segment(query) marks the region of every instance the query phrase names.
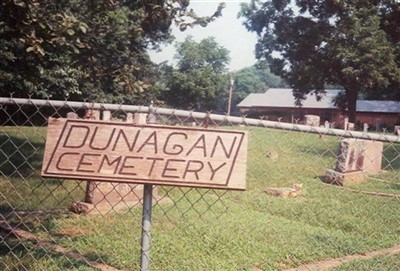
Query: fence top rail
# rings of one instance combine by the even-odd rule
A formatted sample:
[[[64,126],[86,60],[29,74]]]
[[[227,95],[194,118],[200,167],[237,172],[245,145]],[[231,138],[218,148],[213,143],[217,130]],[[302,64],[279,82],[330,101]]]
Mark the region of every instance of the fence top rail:
[[[166,108],[160,108],[149,106],[142,106],[118,104],[97,103],[87,102],[67,101],[43,99],[19,98],[10,98],[0,97],[0,104],[7,104],[30,105],[41,106],[64,107],[66,106],[72,108],[89,108],[99,110],[108,110],[112,111],[122,110],[126,112],[137,112],[148,113],[150,110],[154,113],[162,115],[173,115],[179,117],[201,119],[206,119],[206,118],[215,122],[226,122],[235,125],[242,125],[262,127],[301,132],[312,133],[323,135],[330,135],[353,138],[387,142],[396,143],[400,143],[400,136],[386,134],[370,133],[363,132],[312,126],[265,120],[240,117],[200,112],[182,110]]]

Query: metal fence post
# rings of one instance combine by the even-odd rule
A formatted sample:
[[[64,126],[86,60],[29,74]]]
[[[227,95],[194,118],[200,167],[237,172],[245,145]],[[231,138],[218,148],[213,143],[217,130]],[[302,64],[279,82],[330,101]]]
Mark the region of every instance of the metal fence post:
[[[143,197],[142,223],[141,251],[141,255],[140,268],[141,271],[149,271],[150,255],[151,231],[151,225],[152,205],[153,189],[153,185],[149,184],[144,184]],[[146,122],[151,124],[155,122],[153,112],[153,101],[151,101],[147,118]]]
[[[153,186],[150,184],[144,184],[143,200],[142,223],[142,231],[141,248],[141,252],[140,271],[149,271],[150,253],[151,229],[151,225],[152,203],[152,194]]]

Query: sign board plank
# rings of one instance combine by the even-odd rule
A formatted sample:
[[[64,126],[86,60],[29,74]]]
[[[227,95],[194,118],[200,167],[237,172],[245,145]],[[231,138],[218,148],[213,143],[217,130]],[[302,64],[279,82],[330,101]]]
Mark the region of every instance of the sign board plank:
[[[246,184],[247,133],[243,131],[208,129],[192,127],[179,127],[151,125],[135,125],[130,123],[110,122],[76,119],[50,118],[48,128],[42,172],[42,176],[72,179],[150,184],[224,189],[245,190]]]

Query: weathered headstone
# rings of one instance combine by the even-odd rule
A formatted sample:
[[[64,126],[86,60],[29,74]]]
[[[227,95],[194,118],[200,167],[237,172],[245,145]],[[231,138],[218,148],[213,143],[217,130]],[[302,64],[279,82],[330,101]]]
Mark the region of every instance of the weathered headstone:
[[[302,195],[302,184],[296,184],[298,183],[294,184],[290,187],[277,188],[273,187],[268,188],[264,190],[264,192],[270,195],[278,197],[296,197]]]
[[[337,158],[336,171],[344,173],[358,171],[362,171],[364,160],[363,151],[364,153],[364,146],[363,141],[357,141],[355,140],[343,139],[340,144],[339,153]]]
[[[133,123],[134,122],[133,113],[127,113],[126,120],[126,122]]]
[[[332,169],[327,169],[325,173],[324,180],[324,182],[331,184],[339,185],[341,186],[345,186],[353,184],[362,183],[365,179],[365,174],[361,172],[355,172],[343,173],[336,171]]]
[[[364,140],[366,141],[364,153],[364,158],[363,171],[367,173],[368,174],[376,174],[382,171],[382,167],[383,147],[383,143],[381,142]]]
[[[112,117],[111,112],[109,111],[103,111],[103,115],[102,120],[107,121],[111,121]]]
[[[301,195],[301,191],[291,188],[268,188],[264,190],[264,192],[270,195],[278,197],[296,197],[300,195]]]
[[[86,119],[99,120],[100,118],[100,112],[99,110],[91,109],[87,109],[85,113],[85,114],[84,118]]]
[[[369,126],[368,123],[364,123],[363,126],[363,132],[365,133],[369,132],[368,131]]]
[[[77,114],[74,112],[68,112],[67,114],[67,118],[70,119],[78,119],[79,118],[78,114]]]
[[[400,125],[395,125],[394,128],[394,134],[400,136]]]
[[[84,203],[80,202],[73,205],[72,210],[78,213],[91,214],[97,214],[106,213],[112,211],[117,211],[126,208],[132,207],[137,205],[143,197],[143,185],[129,184],[125,183],[103,182],[89,181],[90,185],[87,186],[85,201]],[[158,198],[158,193],[154,192],[154,196]],[[85,205],[85,209],[81,208]]]
[[[146,124],[147,122],[147,114],[141,113],[135,113],[134,116],[134,123],[137,124]]]
[[[306,125],[319,127],[320,125],[320,117],[316,115],[307,115],[303,116],[305,117],[305,123]]]
[[[330,169],[326,170],[325,182],[343,185],[362,182],[367,174],[375,174],[380,172],[381,170],[383,143],[369,140],[349,139],[343,139],[340,144],[339,152],[335,169]]]

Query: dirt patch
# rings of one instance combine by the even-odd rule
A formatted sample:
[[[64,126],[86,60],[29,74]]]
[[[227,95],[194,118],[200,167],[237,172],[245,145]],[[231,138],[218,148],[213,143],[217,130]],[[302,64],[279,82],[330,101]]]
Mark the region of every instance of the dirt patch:
[[[46,248],[55,252],[85,263],[90,266],[96,269],[103,271],[120,271],[122,270],[112,267],[112,266],[87,259],[85,256],[73,251],[55,244],[52,241],[39,237],[32,233],[18,228],[13,227],[6,222],[0,221],[0,230],[9,234],[7,235],[12,235],[20,240],[24,240],[32,242],[36,246],[40,248]]]
[[[295,268],[287,269],[281,271],[326,271],[339,266],[345,263],[351,262],[355,260],[368,260],[378,256],[388,256],[400,254],[400,244],[390,248],[378,250],[362,254],[350,255],[339,258],[322,261],[310,264],[305,265]]]

